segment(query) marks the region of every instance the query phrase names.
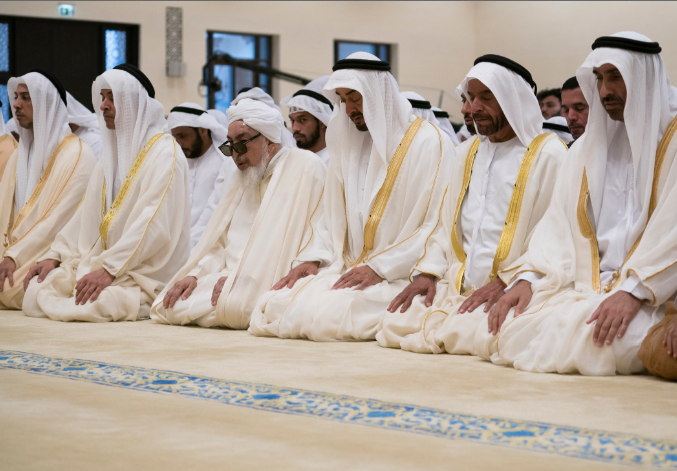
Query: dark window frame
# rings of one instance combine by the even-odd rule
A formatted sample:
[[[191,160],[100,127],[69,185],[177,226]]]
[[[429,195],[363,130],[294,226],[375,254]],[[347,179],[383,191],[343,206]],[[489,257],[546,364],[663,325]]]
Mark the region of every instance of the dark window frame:
[[[341,43],[354,44],[365,44],[375,46],[376,50],[383,46],[386,47],[387,52],[387,56],[386,61],[391,62],[392,54],[392,45],[387,43],[380,43],[369,41],[343,40],[341,39],[334,39],[334,63],[338,62],[339,58],[339,46]],[[384,60],[383,58],[380,59]]]
[[[256,60],[261,64],[269,67],[273,67],[273,36],[266,34],[216,30],[207,30],[206,47],[206,52],[207,60],[213,53],[214,45],[213,34],[222,34],[254,37],[255,47],[254,55]],[[261,75],[267,75],[267,80],[264,86],[269,94],[273,97],[272,77],[265,74],[253,73],[253,87],[261,87]],[[207,95],[207,102],[206,104],[208,109],[215,108],[216,99],[214,90],[209,89]],[[263,38],[267,40],[268,59],[260,59],[261,45],[261,39]],[[214,65],[208,69],[206,80],[209,81],[214,77]],[[234,67],[231,72],[231,80],[234,80]],[[233,90],[233,99],[238,91]]]

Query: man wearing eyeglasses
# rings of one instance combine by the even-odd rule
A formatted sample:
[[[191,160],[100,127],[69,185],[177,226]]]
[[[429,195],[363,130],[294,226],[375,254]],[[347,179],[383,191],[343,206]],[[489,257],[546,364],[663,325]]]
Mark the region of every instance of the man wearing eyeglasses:
[[[322,212],[319,206],[326,169],[317,155],[307,150],[287,147],[282,144],[284,122],[280,112],[257,100],[243,99],[228,109],[228,140],[219,148],[228,159],[232,159],[238,170],[234,176],[229,189],[220,201],[188,262],[169,282],[152,307],[151,316],[156,322],[179,325],[191,324],[206,327],[220,326],[236,329],[246,329],[256,300],[287,272],[294,258],[302,248],[306,231]]]

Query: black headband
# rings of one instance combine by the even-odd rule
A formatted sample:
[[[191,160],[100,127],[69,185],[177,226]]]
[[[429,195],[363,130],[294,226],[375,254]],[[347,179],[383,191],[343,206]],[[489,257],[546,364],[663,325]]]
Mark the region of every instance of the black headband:
[[[474,65],[484,62],[493,63],[508,69],[519,75],[534,89],[534,93],[537,93],[537,86],[532,78],[531,74],[525,67],[510,59],[499,55],[491,54],[487,54],[478,58],[474,61]]]
[[[432,107],[430,103],[430,102],[424,100],[408,99],[413,108],[424,109],[431,109]]]
[[[114,69],[124,71],[136,78],[147,91],[149,96],[152,98],[155,98],[155,92],[154,88],[152,84],[146,75],[137,67],[130,64],[124,63],[114,67]]]
[[[179,106],[175,106],[177,107],[172,108],[170,112],[170,113],[174,112],[178,112],[192,114],[200,116],[201,115],[206,113],[206,111],[204,110],[194,108]]]
[[[627,38],[611,36],[604,36],[596,39],[592,45],[592,50],[602,47],[620,49],[649,54],[659,54],[662,50],[662,49],[657,42],[646,42]]]
[[[442,110],[438,111],[437,110],[433,110],[434,116],[437,118],[447,118],[447,120],[450,116],[448,113],[448,112]]]
[[[328,105],[333,111],[333,105],[330,100],[323,95],[314,91],[306,89],[302,89],[293,94],[293,98],[294,97],[301,95],[310,97],[316,99],[316,100]]]
[[[570,133],[570,129],[567,126],[554,123],[544,122],[542,127],[544,128],[542,129],[549,129],[563,132]]]
[[[252,90],[255,87],[242,87],[238,92],[236,96],[248,91]]]
[[[52,83],[57,90],[65,106],[67,106],[67,97],[65,89],[58,79],[49,71],[45,69],[41,68],[34,68],[28,73],[38,73],[42,75]]]
[[[336,62],[332,69],[334,71],[345,69],[360,69],[365,70],[388,71],[392,70],[388,61],[379,61],[360,59],[343,59]]]

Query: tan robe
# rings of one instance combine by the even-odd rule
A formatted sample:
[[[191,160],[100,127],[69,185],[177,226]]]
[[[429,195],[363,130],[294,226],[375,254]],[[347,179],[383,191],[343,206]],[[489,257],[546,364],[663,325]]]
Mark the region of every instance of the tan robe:
[[[404,312],[385,313],[376,338],[381,346],[425,353],[474,354],[473,344],[476,328],[487,315],[481,306],[470,312],[458,316],[458,308],[473,291],[463,279],[466,268],[466,255],[463,248],[461,221],[462,204],[469,187],[475,156],[479,147],[479,137],[467,141],[457,148],[458,153],[452,171],[452,179],[440,212],[436,230],[426,242],[426,247],[415,269],[419,272],[435,275],[439,280],[435,299],[430,309],[425,306],[423,296],[417,296],[408,310]],[[506,268],[526,251],[531,234],[548,207],[560,164],[567,156],[567,147],[553,134],[544,133],[537,137],[525,153],[519,168],[507,213],[501,222],[503,229],[494,259],[494,268],[483,284],[494,280],[499,270]]]
[[[236,329],[248,329],[251,312],[258,297],[270,289],[272,285],[289,271],[292,262],[302,247],[303,238],[314,211],[320,215],[319,201],[322,193],[326,169],[319,157],[309,151],[284,147],[271,161],[260,184],[253,188],[247,188],[234,184],[222,199],[214,212],[206,229],[187,263],[169,282],[152,307],[151,316],[156,322],[184,325],[195,324],[205,327],[221,326]],[[199,284],[187,300],[178,300],[173,308],[165,309],[162,302],[167,291],[177,282],[187,276],[195,276]],[[221,277],[228,277],[215,307],[211,302],[214,286]]]
[[[48,164],[25,205],[18,214],[14,214],[16,205],[14,201],[16,181],[16,172],[19,150],[14,151],[8,163],[0,184],[0,226],[4,243],[4,256],[12,258],[16,264],[13,288],[6,279],[3,290],[0,294],[0,309],[21,309],[24,297],[23,280],[29,270],[49,249],[57,234],[73,216],[82,200],[90,176],[96,162],[93,152],[82,140],[72,133],[64,138],[50,158]],[[11,137],[4,140],[10,142]]]
[[[18,146],[17,141],[9,133],[4,135],[0,136],[0,180],[1,180],[5,170],[7,164],[14,151]]]
[[[158,134],[149,141],[140,153],[110,207],[106,210],[104,187],[105,183],[103,161],[99,161],[90,180],[84,200],[73,218],[57,236],[49,251],[42,259],[53,259],[61,261],[61,266],[50,272],[41,284],[34,277],[27,290],[23,309],[25,314],[34,317],[49,317],[55,320],[70,321],[74,320],[96,322],[135,320],[148,316],[152,302],[178,269],[186,263],[189,253],[190,213],[187,166],[184,156],[170,135]],[[96,301],[75,306],[75,286],[78,279],[102,268],[115,277],[111,285],[103,290]]]

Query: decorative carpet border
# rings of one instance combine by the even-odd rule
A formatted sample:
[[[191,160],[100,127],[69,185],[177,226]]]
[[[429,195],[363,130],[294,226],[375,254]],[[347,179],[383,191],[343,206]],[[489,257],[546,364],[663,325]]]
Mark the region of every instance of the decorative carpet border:
[[[677,470],[677,443],[650,439],[635,435],[614,433],[543,423],[455,413],[442,410],[404,404],[253,383],[239,382],[155,369],[116,365],[86,360],[67,359],[9,350],[0,350],[0,369],[11,369],[75,380],[142,391],[201,399],[236,406],[271,412],[314,417],[335,421],[455,440],[463,440],[486,445],[491,445],[625,465],[646,465]]]

